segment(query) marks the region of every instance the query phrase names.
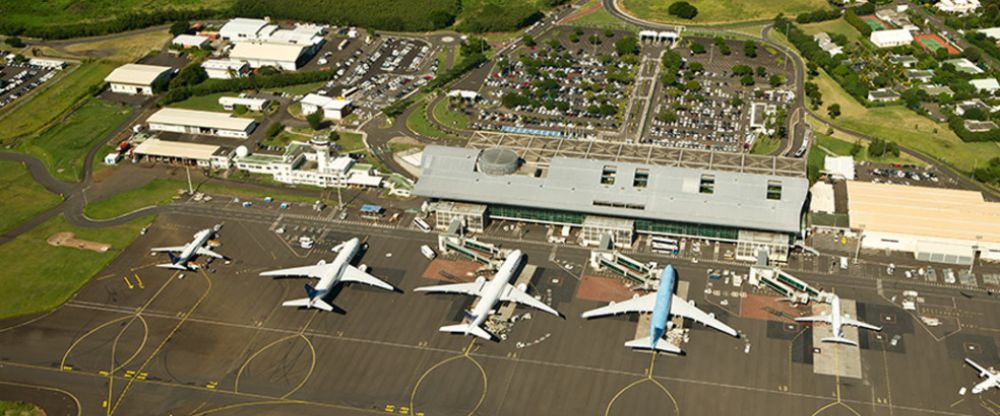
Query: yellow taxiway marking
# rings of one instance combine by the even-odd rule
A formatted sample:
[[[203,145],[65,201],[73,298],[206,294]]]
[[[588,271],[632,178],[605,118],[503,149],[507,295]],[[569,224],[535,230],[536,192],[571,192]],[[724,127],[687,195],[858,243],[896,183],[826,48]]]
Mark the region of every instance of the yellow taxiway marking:
[[[142,281],[137,273],[135,273],[134,276],[137,282],[137,284],[140,289],[144,289],[144,285]]]
[[[134,287],[132,283],[129,280],[127,276],[123,276],[123,279],[129,289],[133,289]]]

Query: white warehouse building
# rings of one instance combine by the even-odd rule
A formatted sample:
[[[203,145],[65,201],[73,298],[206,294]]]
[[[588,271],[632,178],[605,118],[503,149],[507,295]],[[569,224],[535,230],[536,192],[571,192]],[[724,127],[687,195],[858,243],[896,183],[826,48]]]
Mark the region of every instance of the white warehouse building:
[[[258,68],[266,66],[272,66],[283,70],[294,71],[306,63],[311,55],[307,53],[313,47],[303,45],[257,42],[242,42],[236,44],[230,53],[230,59],[247,62],[251,68]]]
[[[201,65],[205,70],[209,78],[216,79],[230,79],[236,77],[241,77],[249,73],[250,67],[246,62],[228,59],[205,60]]]
[[[965,265],[971,264],[978,254],[983,260],[1000,261],[1000,221],[995,220],[1000,216],[1000,203],[986,202],[981,193],[973,191],[850,181],[847,185],[848,209],[850,228],[861,233],[861,244],[863,248],[914,253],[916,260]]]
[[[334,98],[316,94],[308,94],[300,100],[303,114],[311,114],[321,109],[323,110],[324,118],[328,120],[341,120],[351,113],[352,107],[350,99]]]
[[[888,48],[906,45],[912,43],[914,39],[910,31],[905,29],[893,29],[891,30],[883,30],[873,31],[870,35],[870,41],[878,47],[881,48]]]
[[[257,40],[268,37],[277,27],[268,24],[268,21],[262,19],[242,18],[235,18],[228,21],[219,31],[219,35],[222,39],[237,42]]]
[[[244,150],[238,150],[235,162],[236,168],[253,173],[271,175],[275,181],[291,184],[299,184],[322,187],[345,187],[350,186],[381,187],[385,178],[378,174],[371,165],[359,164],[350,156],[342,155],[335,157],[331,155],[328,143],[323,142],[310,144],[299,142],[291,142],[282,155],[270,154],[249,154]]]
[[[127,64],[117,68],[110,73],[104,80],[110,84],[110,90],[115,93],[134,95],[153,95],[153,85],[158,81],[162,79],[169,79],[173,73],[172,67],[137,64]]]
[[[150,130],[189,134],[208,135],[243,139],[248,138],[255,128],[257,123],[254,119],[234,117],[227,113],[170,108],[163,108],[149,117],[147,121]]]

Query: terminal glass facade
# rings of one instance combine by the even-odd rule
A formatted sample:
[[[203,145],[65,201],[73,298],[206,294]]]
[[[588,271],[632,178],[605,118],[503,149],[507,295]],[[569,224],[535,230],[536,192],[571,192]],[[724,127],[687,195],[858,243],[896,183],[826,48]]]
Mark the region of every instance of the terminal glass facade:
[[[512,206],[508,205],[497,205],[489,205],[489,216],[493,218],[497,218],[549,224],[559,224],[582,225],[584,221],[585,215],[583,214],[566,211]]]
[[[689,236],[736,241],[738,238],[738,229],[730,227],[702,224],[688,223],[665,220],[658,220],[636,219],[635,222],[636,229],[639,233],[650,234],[663,234]]]

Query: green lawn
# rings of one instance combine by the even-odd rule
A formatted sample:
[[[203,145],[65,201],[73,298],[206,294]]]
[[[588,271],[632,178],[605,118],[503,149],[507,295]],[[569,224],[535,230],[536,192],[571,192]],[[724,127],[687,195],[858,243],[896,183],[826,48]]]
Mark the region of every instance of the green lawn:
[[[363,141],[362,135],[358,133],[340,132],[340,138],[336,143],[340,148],[340,153],[351,153],[365,150],[366,148]]]
[[[743,21],[773,19],[778,13],[783,13],[787,16],[794,16],[801,13],[829,7],[827,2],[823,0],[788,0],[770,1],[748,0],[686,0],[698,9],[698,15],[693,20],[681,19],[668,13],[668,8],[675,1],[651,0],[623,0],[624,8],[632,14],[642,19],[664,22],[677,22],[701,24],[738,22]]]
[[[4,264],[5,272],[0,275],[0,293],[4,293],[4,302],[0,302],[0,318],[43,312],[56,307],[67,300],[138,237],[140,229],[150,224],[154,217],[146,217],[124,225],[102,228],[86,228],[70,226],[62,216],[57,216],[7,243],[0,246],[0,264]],[[101,253],[73,248],[50,246],[46,240],[54,234],[66,231],[73,232],[78,239],[110,244],[112,248],[107,252]]]
[[[104,78],[115,68],[113,64],[88,62],[81,65],[63,78],[45,84],[22,105],[0,114],[0,143],[6,143],[15,138],[36,133],[70,109],[82,98],[87,95],[90,87],[102,83]]]
[[[813,35],[820,32],[825,32],[832,35],[835,34],[843,34],[850,42],[855,42],[861,40],[861,33],[842,18],[822,22],[799,25],[803,32],[809,35]]]
[[[428,104],[425,100],[420,100],[415,109],[406,120],[406,126],[410,129],[419,134],[430,137],[441,138],[455,138],[455,137],[439,129],[436,125],[429,121],[426,115],[426,109]]]
[[[835,155],[844,156],[849,156],[853,147],[853,141],[844,140],[823,134],[815,134],[817,144],[830,151]],[[854,159],[860,161],[865,161],[878,163],[899,164],[907,164],[926,165],[922,162],[902,154],[898,157],[891,156],[887,157],[875,157],[868,154],[866,146],[862,151],[855,155]],[[866,145],[866,143],[861,144]]]
[[[31,138],[20,147],[27,152],[39,158],[44,162],[55,177],[65,181],[80,181],[84,160],[89,149],[124,122],[132,112],[132,108],[117,105],[95,98],[91,98],[64,121],[50,128],[39,136]]]
[[[900,105],[871,108],[866,108],[851,97],[831,78],[826,73],[822,73],[812,81],[818,84],[823,100],[823,108],[816,113],[829,121],[825,108],[834,103],[840,104],[843,115],[832,121],[835,125],[895,142],[899,145],[938,159],[964,172],[971,172],[976,164],[982,164],[994,157],[1000,157],[1000,147],[991,142],[965,143],[953,133],[945,123],[937,123]]]
[[[225,111],[222,105],[218,103],[218,98],[225,96],[234,96],[238,93],[228,92],[219,93],[201,96],[193,96],[185,100],[173,103],[169,107],[173,107],[194,110],[208,111],[225,112]]]
[[[120,193],[106,199],[88,203],[84,209],[84,214],[93,219],[107,219],[116,217],[148,206],[169,204],[178,194],[178,190],[187,190],[187,185],[185,181],[177,180],[155,179],[145,185],[126,192]],[[280,202],[292,202],[313,203],[317,198],[308,196],[292,195],[253,189],[242,188],[237,185],[211,183],[195,184],[196,191],[202,192],[213,195],[222,195],[243,198],[263,198],[269,196]]]
[[[760,137],[755,141],[750,153],[752,154],[765,155],[770,155],[776,151],[781,143],[780,138],[764,137]]]
[[[59,204],[63,200],[60,196],[49,192],[42,186],[33,180],[25,166],[18,162],[10,161],[0,161],[0,189],[4,189],[4,198],[0,199],[0,223],[0,232],[6,232],[21,223]]]
[[[470,121],[468,115],[458,111],[451,110],[449,107],[449,103],[448,99],[441,99],[435,106],[433,110],[433,114],[437,121],[454,129],[462,130],[467,129]]]
[[[172,0],[167,2],[148,0],[125,0],[113,1],[103,0],[91,1],[69,0],[24,1],[20,0],[0,0],[0,8],[5,14],[4,18],[10,22],[34,26],[42,26],[100,21],[118,17],[130,12],[146,12],[156,8],[192,9],[203,8],[223,9],[231,6],[234,0]]]
[[[325,82],[316,82],[314,83],[310,83],[274,88],[263,89],[262,92],[285,92],[292,96],[299,95],[303,95],[314,91],[321,88],[325,85]]]
[[[618,19],[611,15],[608,11],[601,7],[595,11],[571,21],[568,24],[572,26],[591,27],[605,29],[618,29],[636,32],[640,31],[638,27]],[[600,0],[590,0],[578,10],[587,10],[595,4],[600,2]]]
[[[30,403],[9,401],[0,401],[0,415],[7,416],[38,416],[44,414],[38,407]]]

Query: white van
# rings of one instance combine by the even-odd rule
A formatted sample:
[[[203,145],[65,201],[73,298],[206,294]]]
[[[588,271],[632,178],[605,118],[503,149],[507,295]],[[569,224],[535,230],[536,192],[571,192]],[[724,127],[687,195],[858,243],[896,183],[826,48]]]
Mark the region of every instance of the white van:
[[[848,265],[849,265],[847,257],[841,256],[840,259],[840,268],[845,270],[848,269]]]
[[[425,233],[429,233],[431,230],[431,228],[427,222],[420,218],[415,218],[413,222],[415,226]]]
[[[432,260],[436,257],[436,253],[432,248],[427,245],[422,245],[420,249],[422,254],[427,258],[430,260]]]

